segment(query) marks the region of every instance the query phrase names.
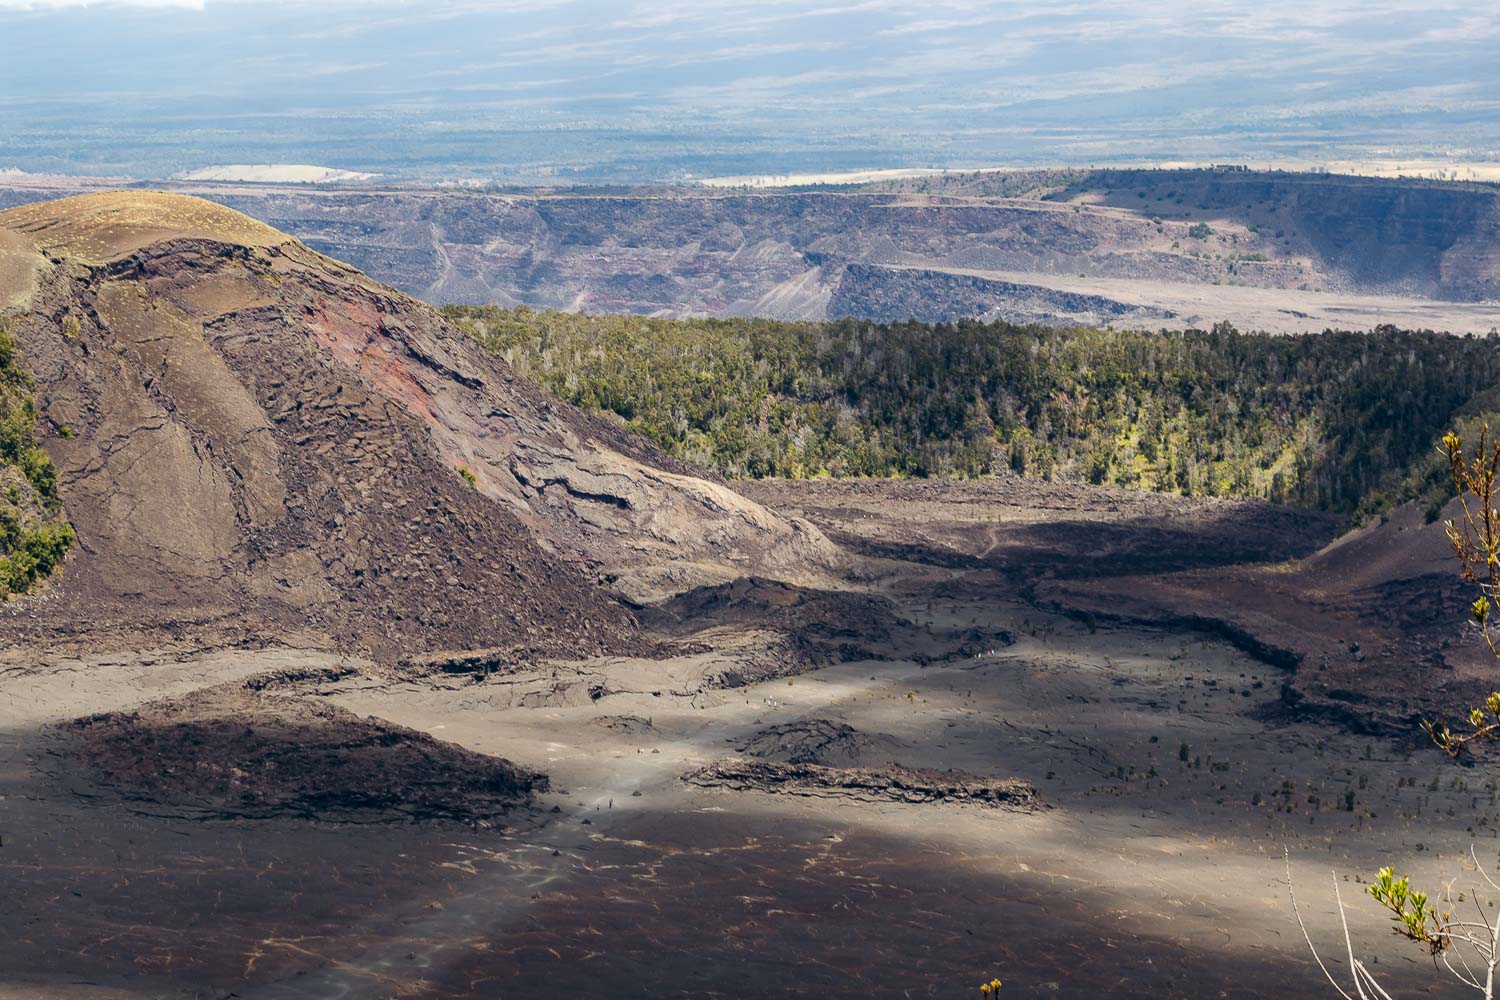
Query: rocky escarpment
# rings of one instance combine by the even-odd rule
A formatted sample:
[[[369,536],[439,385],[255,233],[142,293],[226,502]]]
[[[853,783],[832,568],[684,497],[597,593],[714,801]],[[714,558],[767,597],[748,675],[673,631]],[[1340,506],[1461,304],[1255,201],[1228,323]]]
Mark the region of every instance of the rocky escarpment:
[[[1049,325],[1123,325],[1146,328],[1177,315],[1171,311],[1126,304],[1109,298],[996,279],[917,268],[895,268],[851,263],[842,269],[827,307],[827,316],[872,319],[883,323],[913,320],[930,323],[950,323],[969,318]]]
[[[788,193],[726,196],[680,192],[591,197],[400,192],[375,196],[323,193],[219,192],[208,195],[296,233],[317,249],[353,262],[424,299],[439,303],[490,303],[611,312],[746,315],[815,320],[829,318],[829,297],[847,265],[912,268],[946,284],[947,269],[1103,276],[1197,283],[1226,278],[1225,264],[1202,260],[1185,224],[1166,227],[1149,215],[1090,211],[1028,199],[977,200],[900,197],[881,194]],[[1317,271],[1293,263],[1288,270],[1259,268],[1236,279],[1276,288],[1320,281]],[[1245,232],[1237,251],[1275,250]],[[940,301],[945,289],[933,288],[923,315]]]
[[[1303,332],[1341,323],[1374,322],[1303,297],[1293,306],[1274,292],[1303,290],[1353,295],[1372,293],[1467,303],[1500,299],[1500,196],[1490,185],[1223,170],[1058,172],[1016,186],[1002,173],[932,189],[735,193],[680,189],[492,193],[412,188],[359,192],[284,187],[179,184],[301,237],[309,247],[347,261],[406,292],[439,304],[492,304],[668,315],[747,315],[814,321],[836,316],[949,319],[991,315],[1064,324],[1109,322],[1117,301],[1142,314],[1118,316],[1116,322],[1151,325],[1150,307],[1166,303],[1187,325],[1229,319],[1241,326]],[[76,190],[87,181],[60,179],[54,189],[34,181],[13,189],[0,185],[0,206]],[[1491,326],[1490,311],[1447,311],[1430,323],[1481,332]],[[1246,298],[1194,293],[1217,285],[1266,290]],[[877,278],[888,291],[871,299],[862,286]],[[957,283],[963,275],[977,275],[987,284]]]
[[[581,197],[511,197],[407,192],[375,196],[267,192],[223,194],[227,203],[304,236],[315,245],[436,302],[485,302],[646,312],[665,310],[826,319],[827,294],[845,265],[926,269],[935,283],[948,270],[1024,272],[1208,285],[1229,284],[1410,295],[1457,301],[1500,299],[1500,195],[1492,186],[1280,172],[1184,171],[1087,171],[1040,202],[1033,197],[933,197],[879,192]],[[1209,239],[1194,236],[1198,222],[1215,231]]]
[[[56,638],[108,629],[146,631],[161,637],[282,638],[294,633],[383,656],[481,647],[579,654],[634,648],[633,615],[599,585],[602,578],[638,600],[759,570],[816,572],[834,551],[814,528],[782,518],[673,462],[617,428],[554,402],[444,323],[434,311],[244,216],[193,198],[134,192],[81,197],[0,212],[4,268],[20,277],[5,307],[30,367],[80,549],[58,592],[44,604],[6,609],[0,624],[15,635]]]

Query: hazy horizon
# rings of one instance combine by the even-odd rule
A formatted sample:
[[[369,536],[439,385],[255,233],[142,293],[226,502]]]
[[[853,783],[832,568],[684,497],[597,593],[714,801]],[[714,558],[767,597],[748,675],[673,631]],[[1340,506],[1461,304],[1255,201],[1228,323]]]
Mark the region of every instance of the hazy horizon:
[[[1492,57],[1500,26],[1492,4],[1374,0],[1313,5],[1287,2],[1152,3],[937,0],[919,6],[882,0],[656,3],[535,2],[250,2],[230,0],[82,3],[73,0],[0,0],[0,170],[161,177],[221,163],[310,163],[407,179],[650,181],[719,174],[1165,159],[1312,160],[1380,157],[1500,159],[1500,74]]]

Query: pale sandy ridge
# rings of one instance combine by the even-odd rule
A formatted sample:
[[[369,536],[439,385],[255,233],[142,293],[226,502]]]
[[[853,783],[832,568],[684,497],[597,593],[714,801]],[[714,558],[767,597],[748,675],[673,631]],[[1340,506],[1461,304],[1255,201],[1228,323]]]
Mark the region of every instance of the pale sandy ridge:
[[[323,184],[371,180],[381,175],[322,166],[297,164],[232,164],[205,167],[183,172],[177,175],[177,179],[191,181],[218,181],[270,183]]]
[[[731,175],[696,179],[696,184],[711,188],[770,188],[815,186],[863,185],[901,179],[968,174],[1009,174],[1043,170],[1084,170],[1096,168],[1183,170],[1209,169],[1225,166],[1223,162],[1166,160],[1082,165],[1072,164],[923,168],[877,168],[846,171]],[[1500,183],[1500,162],[1421,158],[1400,160],[1373,159],[1317,161],[1305,160],[1244,162],[1244,166],[1257,170],[1339,174],[1353,176]]]

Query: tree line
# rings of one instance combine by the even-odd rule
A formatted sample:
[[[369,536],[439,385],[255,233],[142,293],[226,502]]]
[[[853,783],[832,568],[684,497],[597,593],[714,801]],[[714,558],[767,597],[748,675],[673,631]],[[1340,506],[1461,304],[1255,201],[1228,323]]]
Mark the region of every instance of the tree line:
[[[1256,497],[1353,514],[1371,513],[1429,488],[1441,492],[1446,473],[1433,444],[1451,425],[1490,411],[1500,377],[1500,340],[1388,328],[1291,337],[1243,333],[1223,323],[1209,330],[1142,332],[972,322],[879,324],[855,320],[805,324],[758,319],[673,319],[480,307],[449,307],[445,315],[520,371],[571,403],[612,414],[672,454],[732,477],[985,476],[1002,471],[1195,495]]]

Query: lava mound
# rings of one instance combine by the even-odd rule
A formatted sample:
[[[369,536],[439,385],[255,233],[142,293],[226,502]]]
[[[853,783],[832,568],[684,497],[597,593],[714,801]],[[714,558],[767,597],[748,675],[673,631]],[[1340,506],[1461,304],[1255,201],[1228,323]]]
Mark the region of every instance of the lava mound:
[[[747,625],[792,633],[823,641],[858,640],[884,644],[892,639],[893,630],[910,624],[897,615],[893,602],[877,595],[816,589],[774,579],[743,577],[726,583],[689,590],[642,612],[642,620],[669,633],[687,634],[718,625]]]
[[[750,757],[780,761],[793,764],[814,764],[828,766],[855,766],[870,754],[888,751],[898,745],[893,738],[884,734],[867,735],[846,724],[824,719],[808,719],[771,726],[757,732],[738,746],[739,752]]]
[[[71,723],[75,754],[101,781],[138,806],[197,818],[228,819],[294,817],[330,822],[382,822],[420,820],[488,821],[530,801],[532,793],[548,789],[546,776],[376,718],[365,718],[319,700],[269,695],[250,683],[202,689],[184,697],[153,702],[133,711],[94,715]]]
[[[806,763],[730,760],[715,763],[685,775],[682,781],[699,787],[823,797],[914,803],[963,803],[1034,811],[1043,805],[1035,787],[1023,780],[990,778],[960,771],[911,768],[892,763],[873,768],[842,768]]]
[[[656,736],[659,732],[650,719],[632,715],[610,715],[597,717],[591,720],[590,724],[620,735],[631,736]]]

